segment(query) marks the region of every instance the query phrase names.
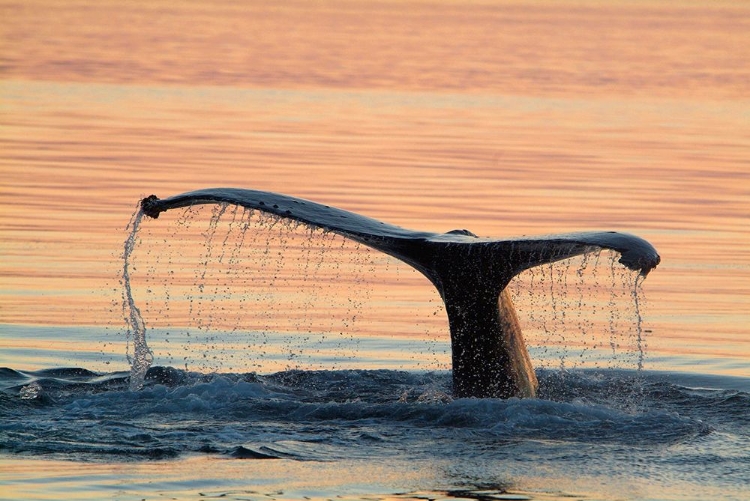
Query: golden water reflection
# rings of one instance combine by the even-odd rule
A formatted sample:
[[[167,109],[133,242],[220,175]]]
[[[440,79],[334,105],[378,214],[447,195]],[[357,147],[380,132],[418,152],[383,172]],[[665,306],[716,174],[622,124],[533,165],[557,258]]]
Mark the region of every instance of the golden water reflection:
[[[281,192],[345,208],[410,228],[440,231],[466,227],[484,237],[599,229],[629,231],[653,241],[664,261],[645,282],[648,353],[733,361],[727,372],[748,374],[736,361],[750,360],[750,204],[750,86],[748,54],[750,14],[744,3],[696,1],[679,7],[652,2],[581,2],[537,8],[526,2],[427,3],[331,2],[316,10],[302,3],[270,8],[263,2],[186,3],[54,2],[3,2],[0,41],[3,47],[1,82],[0,322],[6,325],[112,325],[120,323],[116,302],[124,228],[139,198],[154,193],[162,197],[201,187],[234,186]],[[360,331],[415,336],[413,317],[433,291],[415,279],[392,289],[399,307],[358,324]],[[347,318],[347,307],[330,308],[330,318]],[[0,339],[3,350],[24,341]],[[428,317],[436,309],[427,299]],[[186,249],[202,243],[183,241]]]

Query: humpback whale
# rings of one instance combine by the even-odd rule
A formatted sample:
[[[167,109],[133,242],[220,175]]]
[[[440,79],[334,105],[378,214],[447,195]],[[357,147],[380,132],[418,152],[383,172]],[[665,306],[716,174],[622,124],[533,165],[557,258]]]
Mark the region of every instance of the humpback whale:
[[[467,230],[455,230],[440,234],[406,229],[342,209],[278,193],[236,188],[213,188],[193,191],[162,199],[152,195],[141,200],[141,210],[146,215],[156,219],[163,211],[199,204],[227,203],[261,211],[336,233],[404,261],[426,276],[436,288],[445,304],[451,336],[453,395],[458,398],[469,397],[488,398],[531,397],[536,395],[538,384],[510,295],[506,287],[514,276],[529,268],[602,249],[612,249],[620,254],[619,263],[645,276],[660,263],[660,257],[652,245],[642,238],[624,233],[609,231],[582,232],[507,239],[480,238]]]

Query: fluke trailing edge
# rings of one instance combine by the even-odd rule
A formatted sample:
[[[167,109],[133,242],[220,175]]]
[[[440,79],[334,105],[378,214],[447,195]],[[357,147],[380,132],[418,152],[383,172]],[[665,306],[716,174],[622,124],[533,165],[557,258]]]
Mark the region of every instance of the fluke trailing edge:
[[[639,237],[617,232],[583,232],[501,240],[480,238],[466,230],[456,230],[441,234],[408,230],[358,214],[314,202],[276,193],[233,188],[216,188],[189,192],[161,200],[152,195],[141,201],[142,212],[154,219],[166,210],[200,204],[228,203],[258,210],[334,232],[400,259],[423,273],[436,287],[445,304],[451,333],[453,391],[454,397],[533,397],[536,393],[537,381],[512,302],[506,287],[513,277],[528,268],[601,249],[612,249],[620,254],[620,263],[644,276],[659,264],[660,258],[653,246]]]

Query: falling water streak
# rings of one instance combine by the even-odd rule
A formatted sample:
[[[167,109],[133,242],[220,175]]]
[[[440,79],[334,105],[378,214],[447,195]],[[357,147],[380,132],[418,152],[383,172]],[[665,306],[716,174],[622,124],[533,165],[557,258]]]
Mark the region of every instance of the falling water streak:
[[[367,247],[356,242],[354,246],[353,257],[354,266],[351,271],[357,294],[352,294],[347,299],[348,305],[346,315],[346,319],[343,324],[348,334],[349,340],[348,345],[351,349],[350,359],[355,360],[361,339],[356,335],[357,329],[357,321],[363,304],[369,301],[371,294],[371,290],[363,272],[372,251]],[[344,244],[348,243],[347,239],[344,239]]]
[[[323,304],[328,304],[333,302],[336,295],[333,288],[333,283],[339,279],[340,273],[339,261],[334,259],[332,262],[326,262],[329,269],[325,270],[329,273],[335,272],[335,277],[323,280],[323,284],[318,293],[319,299]],[[338,238],[343,238],[337,234],[323,229],[322,238],[322,243],[318,261],[315,272],[316,276],[318,275],[324,262],[325,256],[329,256],[337,251],[335,245]],[[332,339],[336,328],[334,317],[330,315],[327,326],[320,326],[323,333],[321,339],[321,348]]]
[[[240,252],[245,241],[247,233],[255,210],[244,208],[240,219],[238,231],[239,235],[232,250],[228,263],[230,271],[227,272],[230,283],[238,282],[244,286],[242,290],[247,290],[247,274],[240,272],[240,266],[242,262],[240,258]],[[241,316],[237,312],[234,322],[228,334],[234,338],[241,325]],[[240,306],[237,310],[242,312],[242,306],[247,299],[247,295],[243,292],[237,301]]]
[[[209,308],[207,318],[205,319],[203,313],[203,304],[207,297],[209,302],[213,302],[213,297],[206,294],[206,275],[214,257],[214,249],[213,242],[217,229],[218,224],[221,217],[227,209],[227,204],[216,204],[212,209],[212,215],[209,221],[208,227],[203,235],[205,242],[205,252],[198,268],[196,268],[195,277],[198,293],[195,299],[195,303],[197,310],[200,314],[194,315],[191,310],[190,319],[197,316],[196,327],[199,332],[205,333],[203,355],[201,362],[201,369],[209,369],[207,359],[209,351],[208,348],[211,341],[210,336],[210,330],[212,323],[212,314]]]
[[[634,303],[636,324],[635,323],[637,346],[638,353],[637,364],[638,374],[641,375],[644,365],[645,351],[642,326],[643,322],[640,305],[640,295],[641,285],[645,279],[644,275],[637,273],[635,276],[632,291],[632,295]]]
[[[271,232],[278,221],[274,216],[264,212],[258,212],[257,226],[265,231],[265,243],[260,250],[261,255],[257,262],[258,269],[263,270],[261,282],[263,292],[254,297],[257,304],[264,304],[268,305],[263,314],[264,321],[260,331],[261,340],[260,353],[265,355],[268,348],[269,340],[273,333],[272,322],[276,304],[274,290],[275,282],[278,271],[274,273],[269,266],[270,261],[269,257],[271,252],[272,244]],[[266,272],[270,272],[271,276],[266,276]],[[277,270],[281,267],[278,263]]]
[[[234,205],[231,214],[231,219],[228,223],[224,237],[221,244],[221,252],[217,260],[218,263],[223,264],[226,270],[227,277],[229,273],[229,265],[223,262],[227,253],[227,246],[229,239],[233,234],[233,229],[237,222],[237,217],[239,206]],[[227,300],[231,298],[230,286],[227,279],[215,282],[214,290],[211,301],[213,303],[218,299]],[[226,316],[226,310],[223,305],[218,308],[212,307],[209,317],[209,322],[213,325],[214,318],[217,312],[223,321]],[[224,343],[221,343],[222,348],[218,351],[222,361],[227,362],[231,355],[226,352]],[[231,252],[229,259],[231,261]],[[218,357],[214,356],[215,360]]]
[[[306,238],[302,238],[301,248],[301,252],[304,257],[304,266],[302,270],[303,283],[307,284],[315,280],[315,273],[311,273],[310,267],[310,263],[312,259],[312,243],[315,232],[315,228],[309,225],[306,229]],[[312,307],[312,295],[309,294],[306,301],[304,301],[302,307],[303,315],[306,319],[308,313]],[[309,341],[309,336],[312,332],[312,324],[308,324],[304,330],[308,333],[302,337],[304,341]],[[298,323],[297,330],[303,333],[303,327],[301,323]],[[321,258],[314,270],[317,271],[323,258]]]
[[[131,231],[124,244],[122,277],[123,285],[123,310],[124,318],[128,327],[127,338],[133,340],[133,356],[128,355],[128,360],[131,365],[130,388],[133,392],[139,390],[143,387],[146,373],[153,362],[153,354],[147,345],[145,331],[145,323],[138,308],[135,304],[132,294],[130,278],[130,259],[136,244],[136,236],[144,213],[138,208],[128,225]]]
[[[608,306],[609,312],[609,336],[610,346],[612,353],[612,357],[616,359],[617,355],[617,342],[615,336],[617,329],[615,313],[616,311],[616,300],[617,294],[616,289],[612,287]],[[610,267],[612,284],[616,284],[616,259],[614,255],[611,255],[609,260],[610,262]]]
[[[577,278],[575,286],[577,293],[577,300],[575,306],[575,324],[582,338],[586,338],[588,334],[588,328],[583,313],[583,309],[585,302],[584,295],[586,282],[584,278],[584,274],[589,264],[589,254],[583,254],[581,263],[575,273]],[[583,359],[586,353],[591,347],[585,344],[578,355],[577,360],[573,362],[573,368],[579,363],[578,361]],[[593,348],[596,347],[594,343]]]
[[[276,227],[278,227],[277,241],[279,248],[276,252],[276,270],[274,274],[274,287],[278,290],[288,290],[290,287],[290,280],[289,273],[286,272],[287,262],[287,251],[289,248],[289,241],[293,236],[293,232],[299,226],[298,222],[278,217]],[[288,337],[284,343],[284,349],[286,353],[287,362],[286,369],[292,369],[299,368],[298,353],[294,345],[292,337]],[[273,327],[269,323],[269,330]]]
[[[313,226],[300,224],[304,230],[301,236],[297,265],[298,269],[297,273],[302,279],[302,285],[306,288],[318,283],[318,274],[324,261],[330,234]],[[302,302],[299,310],[301,314],[294,325],[294,329],[298,332],[299,336],[295,349],[301,353],[307,350],[320,354],[321,348],[320,343],[316,349],[312,344],[313,322],[311,315],[314,309],[314,300],[316,296],[312,293],[308,293]],[[315,241],[323,243],[319,246],[314,246]],[[313,252],[314,248],[316,253],[316,258]],[[320,342],[325,339],[325,334]]]
[[[187,208],[171,239],[164,239],[168,252],[148,252],[152,261],[184,264],[183,272],[193,275],[193,283],[200,291],[174,295],[166,291],[175,273],[170,270],[164,286],[166,306],[156,312],[158,318],[169,313],[170,308],[197,331],[186,331],[185,359],[201,371],[225,370],[239,360],[246,367],[262,368],[287,360],[286,368],[299,368],[301,363],[317,364],[322,368],[336,367],[360,356],[358,331],[362,321],[367,333],[383,333],[373,330],[365,308],[372,300],[377,304],[384,300],[379,294],[371,297],[371,280],[380,264],[396,266],[395,275],[399,274],[398,262],[379,259],[367,249],[341,236],[295,223],[267,214],[233,208],[219,205],[211,211],[213,215],[199,230],[204,244],[203,252],[189,254],[183,245],[175,247],[168,242],[176,239],[178,231],[191,226],[200,207]],[[519,313],[526,314],[529,345],[541,359],[538,366],[568,370],[593,364],[599,368],[601,353],[596,353],[608,331],[612,352],[608,365],[618,367],[624,364],[642,367],[646,347],[635,331],[633,312],[623,313],[622,304],[632,306],[633,275],[622,270],[613,255],[603,263],[601,278],[612,276],[609,317],[602,310],[608,298],[600,305],[597,299],[603,291],[596,280],[600,253],[589,255],[530,270],[510,290],[519,301]],[[341,299],[345,284],[350,284],[343,302],[332,306],[342,317],[321,315],[315,304],[329,304]],[[149,236],[141,230],[136,237],[138,245]],[[152,325],[147,335],[165,335]],[[143,314],[153,318],[147,304],[140,307]],[[587,308],[593,309],[592,319],[581,312]],[[129,262],[131,273],[141,260]],[[422,360],[413,354],[404,353],[414,361]],[[157,266],[152,264],[148,272],[157,273]],[[322,322],[318,329],[312,329],[315,320]],[[242,306],[249,300],[254,304],[250,309]],[[158,319],[168,327],[170,318]],[[184,304],[169,305],[170,299]],[[165,345],[155,344],[157,353]],[[598,312],[604,313],[601,319],[594,318]],[[196,270],[192,255],[198,257]],[[128,303],[123,292],[124,309]],[[330,320],[327,329],[322,323]]]
[[[550,263],[547,267],[550,273],[550,277],[549,290],[552,309],[552,318],[553,324],[557,326],[557,331],[561,346],[565,346],[566,342],[565,335],[565,325],[564,308],[562,305],[558,305],[558,295],[564,294],[566,290],[564,287],[556,294],[555,285],[555,263]],[[564,372],[566,368],[565,362],[567,353],[563,350],[560,357],[560,370]],[[560,320],[560,311],[562,308],[562,317]]]
[[[203,329],[206,333],[203,357],[206,363],[210,352],[212,361],[212,369],[217,370],[221,368],[226,358],[224,343],[217,343],[217,334],[212,331],[217,313],[222,313],[217,310],[216,300],[221,298],[226,295],[227,287],[225,281],[210,280],[214,282],[213,292],[206,292],[205,285],[208,281],[204,278],[209,265],[222,264],[226,253],[226,246],[234,224],[236,220],[237,206],[233,206],[232,218],[229,222],[223,239],[216,238],[221,220],[228,208],[228,204],[220,204],[213,208],[209,229],[210,235],[207,239],[207,245],[210,256],[207,257],[204,269],[204,276],[202,281],[203,293],[208,293],[208,304],[211,305],[206,314],[207,319],[203,324]],[[218,256],[214,257],[214,246],[219,246]],[[224,285],[224,296],[220,290],[220,285],[223,281]],[[221,240],[220,244],[216,243]]]

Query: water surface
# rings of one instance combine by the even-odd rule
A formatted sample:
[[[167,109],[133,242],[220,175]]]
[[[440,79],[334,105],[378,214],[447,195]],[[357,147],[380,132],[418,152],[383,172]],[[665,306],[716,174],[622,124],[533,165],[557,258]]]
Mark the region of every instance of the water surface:
[[[10,369],[3,373],[2,495],[11,498],[198,496],[348,496],[509,491],[532,497],[678,499],[746,497],[748,365],[750,361],[750,126],[750,10],[741,2],[496,2],[296,2],[270,7],[264,2],[62,2],[7,0],[0,3],[0,172],[0,365]],[[579,261],[524,279],[515,296],[535,362],[558,387],[543,400],[515,402],[430,401],[436,391],[447,394],[447,331],[439,300],[424,279],[398,264],[340,240],[272,235],[256,224],[249,245],[205,241],[210,212],[145,221],[135,253],[134,295],[143,307],[158,364],[185,377],[173,386],[152,379],[142,393],[129,393],[121,378],[129,368],[119,280],[125,228],[139,198],[215,186],[233,186],[287,193],[351,210],[410,228],[438,231],[466,228],[485,237],[600,229],[632,232],[653,242],[663,261],[642,286],[643,331],[633,332],[634,310],[627,276],[612,276],[608,256],[578,284]],[[232,266],[203,265],[208,251],[241,249]],[[264,451],[293,457],[240,461],[236,451]],[[523,293],[542,278],[558,287],[531,300]],[[216,234],[237,236],[228,213]],[[289,253],[286,262],[262,258],[265,249]],[[202,287],[208,288],[198,316],[189,312]],[[304,265],[329,256],[315,273]],[[81,367],[79,374],[39,371]],[[556,295],[571,275],[569,296]],[[330,393],[335,380],[350,394]]]

